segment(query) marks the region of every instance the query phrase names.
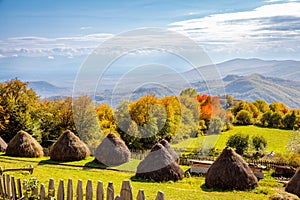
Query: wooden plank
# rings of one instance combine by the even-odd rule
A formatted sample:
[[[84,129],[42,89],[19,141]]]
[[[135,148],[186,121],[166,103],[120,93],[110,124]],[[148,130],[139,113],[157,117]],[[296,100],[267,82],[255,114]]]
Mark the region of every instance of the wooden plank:
[[[27,184],[27,180],[24,180],[23,183],[24,184],[24,188],[23,188],[25,192],[24,195],[24,199],[28,199],[27,189],[28,191]]]
[[[156,198],[156,200],[165,200],[164,193],[160,191],[158,191]]]
[[[17,199],[17,195],[16,188],[15,179],[13,175],[11,178],[11,187],[12,195],[12,199],[15,200]]]
[[[40,191],[40,200],[46,200],[46,192],[45,185],[43,184],[41,184]]]
[[[112,182],[110,182],[108,183],[107,192],[107,200],[114,200],[114,187]]]
[[[72,179],[68,179],[67,195],[67,200],[73,200],[73,188]]]
[[[123,200],[133,200],[132,187],[131,188],[130,181],[128,180],[124,180],[122,183],[122,185],[120,195],[120,199]]]
[[[104,192],[103,183],[100,181],[98,181],[97,188],[96,200],[104,200]]]
[[[0,175],[1,179],[0,177],[0,197],[4,198],[5,197],[4,194],[3,186],[2,181],[2,175]],[[0,166],[0,168],[1,168],[1,167]]]
[[[6,176],[4,175],[2,175],[3,185],[3,190],[5,199],[7,196],[6,183]]]
[[[76,195],[76,199],[79,200],[83,200],[83,191],[82,184],[82,180],[79,179],[77,185],[77,187],[76,192],[77,190]]]
[[[7,198],[10,199],[11,199],[11,195],[10,180],[10,175],[8,174],[4,175],[6,176],[6,184]]]
[[[86,200],[92,200],[93,196],[93,195],[92,180],[88,180],[86,187]]]
[[[17,187],[18,193],[18,197],[20,200],[23,196],[22,191],[22,187],[21,180],[19,177],[17,180]]]
[[[51,197],[55,197],[55,192],[54,179],[52,178],[50,179],[49,179],[48,194],[48,198],[51,199]]]
[[[145,197],[144,190],[140,189],[137,196],[137,200],[145,200]]]
[[[59,185],[57,193],[57,200],[64,200],[64,194],[65,196],[64,191],[64,182],[61,178]]]

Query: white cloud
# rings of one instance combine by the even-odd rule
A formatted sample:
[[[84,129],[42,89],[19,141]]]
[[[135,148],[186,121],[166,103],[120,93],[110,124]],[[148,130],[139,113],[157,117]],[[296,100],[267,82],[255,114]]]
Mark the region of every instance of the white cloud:
[[[92,29],[92,27],[90,26],[86,26],[84,27],[80,27],[80,30],[85,30]]]
[[[52,56],[48,56],[48,59],[53,60],[55,58]]]
[[[0,41],[0,54],[6,57],[23,56],[35,57],[38,56],[47,56],[51,55],[56,56],[56,55],[61,56],[73,57],[74,56],[87,55],[92,51],[100,44],[104,41],[112,36],[111,34],[104,34],[91,34],[87,35],[70,37],[50,38],[30,36],[24,37],[14,37],[3,40]]]
[[[284,3],[271,4],[262,6],[250,11],[238,12],[211,15],[206,17],[181,21],[170,24],[170,29],[181,32],[195,40],[211,52],[237,52],[235,53],[246,52],[273,51],[279,49],[289,51],[300,51],[300,3],[296,2],[288,2]]]

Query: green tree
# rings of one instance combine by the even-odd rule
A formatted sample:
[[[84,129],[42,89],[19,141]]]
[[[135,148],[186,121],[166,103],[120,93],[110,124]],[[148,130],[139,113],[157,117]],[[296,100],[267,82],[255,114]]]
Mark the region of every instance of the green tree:
[[[276,128],[280,128],[282,125],[282,115],[278,112],[274,112],[271,116],[270,122],[270,126]]]
[[[195,98],[197,96],[197,92],[195,88],[187,88],[183,90],[182,90],[180,94],[180,96],[186,96]]]
[[[267,145],[267,141],[266,140],[263,136],[260,136],[256,135],[258,136],[253,136],[252,139],[252,144],[254,148],[257,151],[255,152],[259,152],[265,149]]]
[[[297,118],[295,111],[290,112],[292,113],[287,113],[283,118],[282,122],[284,127],[288,129],[293,129],[296,121],[296,116]]]
[[[238,134],[231,135],[228,140],[226,144],[226,145],[235,149],[237,153],[242,155],[248,149],[249,143],[249,135],[244,135],[240,133],[236,133]]]
[[[39,98],[33,90],[28,88],[28,84],[21,81],[17,79],[14,79],[0,84],[0,105],[2,109],[0,119],[6,123],[1,123],[0,135],[5,141],[9,141],[18,131],[23,130],[34,136],[39,142],[41,138],[41,133],[39,127],[37,107]]]
[[[220,119],[222,118],[217,117],[215,117],[211,119],[208,131],[209,134],[218,134],[222,131],[224,124],[222,120]]]
[[[272,111],[269,111],[265,112],[262,116],[261,120],[260,120],[262,125],[265,126],[270,126],[271,123]]]
[[[236,118],[236,123],[239,124],[244,125],[248,125],[252,124],[252,116],[250,112],[246,110],[241,110],[237,113]]]

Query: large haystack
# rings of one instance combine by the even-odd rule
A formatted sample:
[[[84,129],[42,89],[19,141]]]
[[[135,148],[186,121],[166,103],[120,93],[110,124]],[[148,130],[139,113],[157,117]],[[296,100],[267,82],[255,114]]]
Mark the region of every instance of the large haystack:
[[[206,176],[205,183],[208,188],[217,188],[227,190],[248,190],[258,186],[258,181],[254,174],[248,165],[241,156],[234,152],[230,147],[226,147],[221,154],[211,166],[208,171]]]
[[[119,138],[112,133],[109,133],[107,136],[97,148],[95,152],[95,157],[97,161],[105,165],[110,166],[117,166],[125,163],[129,161],[131,156],[131,154],[128,148],[124,142]]]
[[[183,178],[183,171],[174,159],[173,157],[163,145],[159,143],[156,143],[152,148],[150,153],[145,157],[143,161],[141,161],[137,168],[136,177],[150,180],[159,181],[167,181],[171,180],[175,181],[180,180]]]
[[[0,137],[0,152],[5,152],[7,147],[7,145],[5,141]]]
[[[72,132],[68,130],[62,134],[54,144],[50,151],[50,158],[51,160],[62,161],[76,161],[84,159],[90,155],[90,152],[86,145]]]
[[[30,135],[26,132],[21,130],[14,136],[8,144],[6,150],[6,154],[10,156],[27,157],[42,157],[43,155],[43,149],[39,143]]]
[[[179,163],[179,157],[175,151],[174,148],[173,150],[167,140],[163,139],[162,140],[158,142],[161,144],[162,144],[171,155],[174,161],[177,161],[175,162]]]
[[[298,169],[294,176],[291,178],[286,187],[285,190],[286,191],[293,194],[298,195],[296,196],[300,197],[300,169]]]

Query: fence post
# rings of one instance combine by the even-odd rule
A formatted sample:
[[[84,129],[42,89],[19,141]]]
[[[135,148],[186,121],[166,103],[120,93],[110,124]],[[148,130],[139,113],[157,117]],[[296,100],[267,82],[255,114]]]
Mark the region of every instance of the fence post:
[[[3,183],[3,187],[4,197],[6,198],[7,197],[6,184],[6,176],[4,175],[2,175]]]
[[[96,200],[104,200],[104,192],[103,183],[100,181],[98,181],[97,187]]]
[[[11,195],[10,184],[10,175],[8,174],[6,174],[6,185],[7,195],[8,199],[11,199]]]
[[[11,185],[12,195],[12,199],[15,200],[17,199],[16,188],[15,179],[13,175],[11,178]]]
[[[156,200],[165,200],[164,193],[160,191],[158,191],[156,198]]]
[[[0,177],[1,177],[0,180],[0,196],[4,198],[5,195],[4,194],[2,182],[2,174]],[[0,168],[1,168],[1,167],[0,166]]]
[[[93,196],[93,195],[92,180],[88,180],[86,187],[86,200],[92,200]]]
[[[41,184],[40,191],[40,200],[46,200],[46,194],[45,185],[43,184]]]
[[[145,197],[144,190],[140,189],[137,196],[137,200],[145,200]]]
[[[73,188],[72,179],[68,179],[67,195],[67,200],[72,200],[73,198]]]
[[[55,192],[54,179],[52,178],[50,179],[49,179],[48,194],[48,198],[51,199],[51,197],[55,197]]]
[[[124,180],[122,184],[120,195],[120,200],[133,200],[132,188],[130,184],[130,181],[126,180]]]
[[[77,184],[77,188],[76,199],[79,200],[83,200],[83,193],[82,184],[82,180],[79,179]]]
[[[59,185],[57,193],[57,200],[64,200],[64,182],[61,178]]]
[[[22,198],[23,195],[22,192],[21,180],[19,177],[17,180],[18,196],[19,199]]]
[[[106,193],[107,197],[107,200],[114,200],[114,187],[112,182],[109,182],[108,184],[107,191],[107,195]]]

